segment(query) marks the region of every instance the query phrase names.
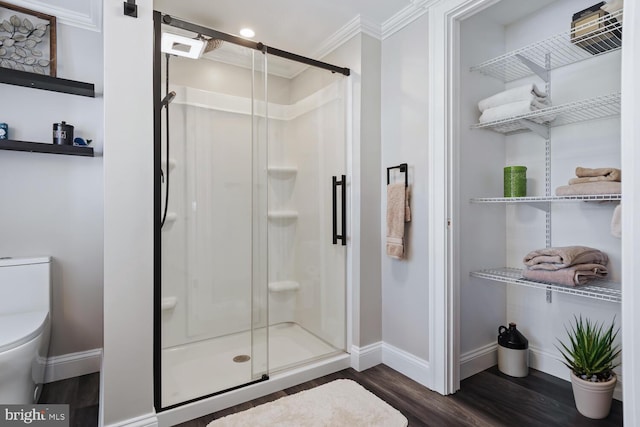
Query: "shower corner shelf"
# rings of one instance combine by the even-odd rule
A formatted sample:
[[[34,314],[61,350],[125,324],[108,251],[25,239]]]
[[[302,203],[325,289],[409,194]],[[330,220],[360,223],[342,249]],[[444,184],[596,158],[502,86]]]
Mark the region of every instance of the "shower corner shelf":
[[[573,287],[530,280],[522,278],[522,269],[506,267],[504,268],[488,269],[470,272],[470,276],[513,285],[536,288],[548,291],[554,291],[560,293],[580,296],[588,298],[618,303],[622,300],[621,284],[619,283],[601,280],[595,280],[586,285],[577,286]]]
[[[11,140],[0,140],[0,150],[20,151],[37,153],[58,154],[79,156],[90,157],[94,157],[94,149],[91,147],[68,145],[63,145],[48,143],[34,142]]]
[[[270,175],[276,178],[282,178],[282,179],[291,177],[297,174],[298,168],[294,166],[269,166],[267,169]]]
[[[287,210],[281,210],[277,211],[269,211],[267,215],[269,219],[280,220],[293,220],[298,218],[298,213],[297,211]]]
[[[555,127],[573,123],[617,116],[620,114],[620,105],[621,93],[614,93],[606,95],[559,105],[533,111],[529,113],[506,118],[494,121],[474,124],[470,128],[479,129],[487,129],[507,135],[530,130],[536,126],[544,126]],[[553,120],[541,124],[537,122],[547,119],[553,116]]]
[[[269,282],[268,287],[269,291],[277,293],[281,292],[292,291],[296,291],[300,289],[300,285],[297,281],[289,280],[279,281]]]
[[[543,66],[546,62],[545,56],[550,53],[550,70],[555,69],[621,49],[622,17],[624,10],[620,10],[602,17],[596,22],[591,22],[512,51],[472,67],[470,71],[480,73],[497,79],[504,82],[510,82],[534,74],[533,70],[523,62],[530,61],[539,66]],[[572,36],[585,47],[582,48],[571,42]],[[578,37],[574,35],[587,31]]]

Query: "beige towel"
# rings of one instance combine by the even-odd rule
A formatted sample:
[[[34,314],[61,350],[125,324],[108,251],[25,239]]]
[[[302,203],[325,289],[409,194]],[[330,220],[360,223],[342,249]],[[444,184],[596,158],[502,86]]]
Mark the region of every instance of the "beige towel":
[[[577,167],[575,171],[576,177],[581,178],[596,178],[591,181],[605,180],[608,181],[621,181],[621,170],[616,168],[591,168]],[[580,181],[583,182],[591,182],[589,181]]]
[[[621,202],[614,210],[611,223],[611,233],[614,237],[621,238],[622,233],[621,232]]]
[[[537,87],[534,83],[531,83],[500,92],[478,102],[478,109],[482,112],[490,108],[496,107],[513,102],[535,100],[542,103],[546,103],[547,100],[545,92],[537,88]]]
[[[387,186],[387,216],[386,214],[387,229],[386,250],[388,255],[393,258],[402,259],[404,255],[404,223],[410,221],[410,211],[408,207],[408,188],[401,182],[396,184],[391,184]]]
[[[529,252],[523,259],[524,264],[530,269],[543,270],[557,270],[579,264],[593,264],[606,265],[608,261],[608,256],[604,253],[597,249],[583,246],[567,246],[565,247],[553,247],[540,249]]]
[[[568,185],[557,187],[555,192],[557,196],[586,195],[611,194],[621,194],[621,182],[605,181],[599,181],[597,182],[583,183]]]
[[[523,272],[523,278],[548,283],[570,286],[582,285],[587,284],[590,280],[603,278],[607,276],[608,272],[605,266],[598,264],[578,264],[573,266],[554,271],[525,269]]]

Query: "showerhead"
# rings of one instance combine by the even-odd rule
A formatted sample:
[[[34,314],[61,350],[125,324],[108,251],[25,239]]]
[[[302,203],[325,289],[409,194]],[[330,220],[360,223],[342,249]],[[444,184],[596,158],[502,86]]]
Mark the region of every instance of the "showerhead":
[[[171,91],[167,93],[167,94],[162,100],[160,104],[161,108],[166,106],[173,101],[176,96],[176,95],[175,91]]]

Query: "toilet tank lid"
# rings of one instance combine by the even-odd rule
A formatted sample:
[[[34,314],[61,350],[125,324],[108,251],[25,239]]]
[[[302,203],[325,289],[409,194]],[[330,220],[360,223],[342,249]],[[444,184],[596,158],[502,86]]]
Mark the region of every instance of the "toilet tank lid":
[[[52,257],[46,256],[41,256],[39,257],[0,257],[0,267],[16,266],[23,265],[37,264],[50,263]]]

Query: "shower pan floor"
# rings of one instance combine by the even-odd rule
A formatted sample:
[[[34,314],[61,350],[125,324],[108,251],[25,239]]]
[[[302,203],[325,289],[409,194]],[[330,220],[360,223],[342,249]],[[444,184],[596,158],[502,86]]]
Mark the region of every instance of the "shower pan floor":
[[[162,350],[162,405],[166,407],[237,386],[255,379],[253,372],[266,373],[266,355],[261,355],[259,346],[254,346],[255,354],[251,353],[251,331],[239,333],[193,343]],[[327,356],[342,352],[295,323],[284,323],[269,326],[269,372],[279,371]],[[264,337],[265,327],[254,331],[254,340],[258,343],[266,341]],[[257,359],[238,363],[233,361],[235,357],[245,355],[251,356]]]

